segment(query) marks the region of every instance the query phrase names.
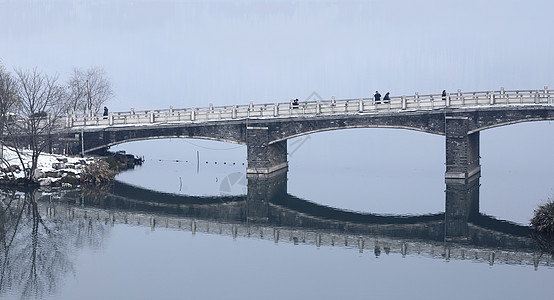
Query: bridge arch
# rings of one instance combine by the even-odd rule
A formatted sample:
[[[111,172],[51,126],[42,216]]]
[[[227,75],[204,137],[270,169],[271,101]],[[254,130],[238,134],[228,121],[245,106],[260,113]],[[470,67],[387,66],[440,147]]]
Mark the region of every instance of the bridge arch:
[[[433,130],[429,130],[425,128],[404,126],[383,125],[371,124],[366,125],[358,125],[338,127],[315,128],[313,129],[300,132],[294,132],[289,135],[281,137],[275,140],[270,141],[269,144],[272,144],[287,140],[289,139],[296,138],[312,134],[319,133],[334,131],[352,129],[402,129],[419,132],[432,134],[437,135],[444,135],[444,133],[438,132]]]
[[[492,124],[488,124],[484,126],[471,130],[467,133],[469,134],[495,128],[506,126],[523,123],[541,122],[544,121],[554,121],[554,116],[549,117],[545,118],[538,117],[523,119],[515,120],[511,120],[503,122],[500,122]]]
[[[165,136],[159,136],[141,137],[125,139],[110,142],[105,144],[101,144],[90,148],[85,149],[84,153],[94,152],[95,151],[114,146],[127,143],[140,141],[153,140],[180,139],[194,139],[214,141],[220,142],[227,143],[242,145],[246,146],[246,142],[241,142],[236,140],[220,138],[209,137],[199,136],[191,137],[187,136],[171,135]]]

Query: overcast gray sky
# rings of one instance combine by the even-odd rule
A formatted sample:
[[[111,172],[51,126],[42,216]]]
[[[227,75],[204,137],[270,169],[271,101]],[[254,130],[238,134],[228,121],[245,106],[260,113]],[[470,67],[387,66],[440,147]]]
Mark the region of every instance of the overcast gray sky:
[[[113,110],[164,108],[169,106],[182,107],[247,103],[252,100],[258,103],[284,101],[294,98],[306,98],[314,90],[326,99],[334,95],[338,98],[370,96],[375,90],[390,91],[392,95],[439,92],[443,89],[472,91],[497,89],[501,86],[511,89],[536,89],[553,82],[554,24],[552,1],[247,1],[157,1],[139,0],[97,1],[60,0],[40,1],[17,0],[0,0],[0,57],[8,68],[36,68],[50,74],[58,73],[64,81],[74,67],[103,66],[113,83],[116,97],[110,106]]]

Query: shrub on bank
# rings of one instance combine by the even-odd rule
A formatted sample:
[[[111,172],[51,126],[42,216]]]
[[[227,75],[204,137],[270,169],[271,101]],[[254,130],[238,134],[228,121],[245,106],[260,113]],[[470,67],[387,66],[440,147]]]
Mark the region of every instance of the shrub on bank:
[[[554,234],[554,201],[550,200],[546,204],[538,206],[540,207],[534,211],[534,216],[531,220],[531,225],[535,231],[547,234]]]
[[[99,184],[111,181],[119,171],[110,168],[109,163],[103,160],[99,160],[94,163],[87,166],[85,170],[81,176],[81,183],[86,184],[98,185]]]

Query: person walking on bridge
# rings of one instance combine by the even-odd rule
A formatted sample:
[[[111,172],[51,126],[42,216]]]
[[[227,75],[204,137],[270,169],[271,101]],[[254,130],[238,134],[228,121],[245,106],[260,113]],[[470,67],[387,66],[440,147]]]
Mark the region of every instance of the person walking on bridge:
[[[381,104],[381,95],[377,90],[374,95],[375,104]]]
[[[103,119],[107,119],[108,115],[108,108],[105,106],[104,105]]]
[[[382,102],[386,103],[390,103],[390,94],[391,93],[387,92],[384,97],[383,99],[384,101]]]

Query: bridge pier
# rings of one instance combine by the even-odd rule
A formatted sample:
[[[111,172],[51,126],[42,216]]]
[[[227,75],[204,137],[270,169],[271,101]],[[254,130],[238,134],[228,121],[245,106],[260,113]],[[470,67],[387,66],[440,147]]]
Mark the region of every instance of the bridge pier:
[[[288,169],[287,154],[287,140],[276,142],[270,144],[269,128],[267,127],[257,126],[259,127],[247,127],[247,156],[248,164],[246,172],[250,175],[265,175],[284,169]]]
[[[269,203],[273,200],[286,197],[287,193],[287,172],[285,169],[281,169],[281,171],[275,172],[268,176],[248,176],[247,200],[246,207],[246,214],[248,222],[268,222],[271,217]]]
[[[446,166],[445,181],[448,182],[460,180],[465,181],[474,176],[480,176],[479,137],[479,131],[469,134],[470,126],[470,118],[465,116],[445,116],[445,123],[446,149]]]
[[[479,176],[475,175],[467,180],[459,180],[448,182],[447,181],[445,193],[445,239],[452,239],[467,238],[469,235],[469,231],[468,222],[479,216]]]

